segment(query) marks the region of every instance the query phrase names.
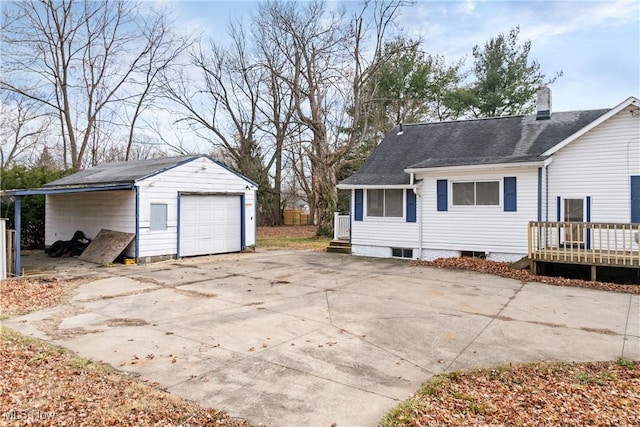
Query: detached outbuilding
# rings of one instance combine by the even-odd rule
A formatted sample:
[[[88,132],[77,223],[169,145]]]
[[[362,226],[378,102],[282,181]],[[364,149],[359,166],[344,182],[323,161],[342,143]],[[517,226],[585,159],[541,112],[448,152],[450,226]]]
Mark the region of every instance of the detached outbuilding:
[[[207,156],[187,156],[123,162],[106,163],[49,183],[37,190],[18,190],[13,194],[18,197],[36,194],[46,194],[45,242],[47,246],[58,240],[68,240],[76,230],[81,230],[89,238],[94,238],[101,229],[111,230],[135,234],[135,238],[122,254],[141,262],[145,262],[190,256],[237,252],[256,245],[256,184]]]

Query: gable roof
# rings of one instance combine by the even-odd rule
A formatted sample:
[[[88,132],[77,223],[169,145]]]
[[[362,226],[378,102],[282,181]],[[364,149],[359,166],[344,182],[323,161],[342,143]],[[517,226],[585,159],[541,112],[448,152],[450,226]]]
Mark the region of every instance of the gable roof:
[[[609,109],[553,113],[549,120],[536,120],[536,115],[511,116],[494,118],[402,125],[402,133],[397,126],[387,135],[362,166],[354,175],[340,182],[340,186],[367,185],[406,185],[410,183],[410,176],[404,170],[456,166],[465,166],[491,164],[523,163],[544,160],[543,153],[552,148],[608,112]]]
[[[153,159],[104,163],[81,171],[43,185],[43,188],[79,186],[111,185],[116,184],[131,184],[144,178],[172,168],[180,164],[188,162],[200,156],[180,156],[178,157],[172,157]]]
[[[252,185],[257,186],[257,184],[222,164],[206,156],[200,155],[193,155],[191,156],[183,156],[141,160],[104,163],[43,185],[42,189],[63,188],[77,188],[103,186],[111,186],[125,184],[133,185],[134,183],[199,158],[205,158],[217,164],[242,178]]]

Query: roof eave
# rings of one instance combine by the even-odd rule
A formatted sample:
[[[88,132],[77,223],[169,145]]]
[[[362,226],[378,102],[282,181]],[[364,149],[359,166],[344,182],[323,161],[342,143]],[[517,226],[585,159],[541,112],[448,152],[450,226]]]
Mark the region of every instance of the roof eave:
[[[475,170],[498,169],[516,168],[539,167],[544,165],[545,159],[542,159],[537,161],[519,162],[508,162],[502,163],[480,164],[447,166],[428,167],[424,168],[412,167],[404,170],[407,173],[442,172],[468,170]]]
[[[335,187],[340,190],[365,189],[406,189],[415,187],[415,185],[407,184],[392,184],[394,185],[386,184],[339,184]]]
[[[130,183],[125,184],[101,185],[73,186],[64,186],[33,189],[25,189],[7,190],[3,193],[10,196],[24,196],[48,194],[76,193],[83,192],[118,190],[134,190],[134,185]]]

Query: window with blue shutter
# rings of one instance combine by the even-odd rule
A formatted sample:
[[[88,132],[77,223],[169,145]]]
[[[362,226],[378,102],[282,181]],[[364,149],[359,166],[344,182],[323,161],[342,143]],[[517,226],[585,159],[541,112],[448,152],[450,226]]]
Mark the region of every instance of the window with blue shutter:
[[[362,221],[363,219],[363,196],[364,190],[362,189],[356,189],[355,192],[354,220],[357,221]]]
[[[416,222],[416,195],[412,189],[406,189],[406,222]]]
[[[635,176],[631,176],[631,223],[640,223],[640,175]]]
[[[516,177],[504,177],[503,184],[503,190],[504,196],[503,200],[504,212],[517,212],[517,181]]]
[[[437,211],[448,211],[448,180],[437,180]]]

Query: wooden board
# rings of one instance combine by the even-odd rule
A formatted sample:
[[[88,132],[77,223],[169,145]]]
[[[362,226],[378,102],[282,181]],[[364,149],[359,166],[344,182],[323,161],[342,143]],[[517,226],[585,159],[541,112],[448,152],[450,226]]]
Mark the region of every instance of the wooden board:
[[[78,259],[99,264],[105,264],[112,263],[121,254],[134,238],[136,234],[103,229],[102,228]]]

